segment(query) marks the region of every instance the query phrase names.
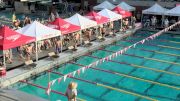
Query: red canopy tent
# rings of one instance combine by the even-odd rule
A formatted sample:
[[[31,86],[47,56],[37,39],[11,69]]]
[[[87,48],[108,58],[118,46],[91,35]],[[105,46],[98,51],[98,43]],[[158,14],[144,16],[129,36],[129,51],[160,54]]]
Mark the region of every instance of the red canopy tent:
[[[111,11],[113,11],[123,16],[121,17],[124,18],[132,16],[132,13],[123,9],[118,6],[117,6]]]
[[[81,29],[80,26],[75,25],[68,22],[60,18],[56,18],[53,22],[51,22],[47,25],[48,27],[60,30],[63,35],[66,34],[71,33],[77,31],[79,31]]]
[[[109,22],[111,20],[109,18],[102,16],[97,13],[93,11],[89,13],[84,17],[86,17],[97,22],[97,24],[101,24]]]
[[[34,37],[26,36],[10,29],[9,27],[5,26],[1,28],[0,29],[0,50],[5,50],[20,46],[24,44],[30,43],[35,41],[35,38]]]

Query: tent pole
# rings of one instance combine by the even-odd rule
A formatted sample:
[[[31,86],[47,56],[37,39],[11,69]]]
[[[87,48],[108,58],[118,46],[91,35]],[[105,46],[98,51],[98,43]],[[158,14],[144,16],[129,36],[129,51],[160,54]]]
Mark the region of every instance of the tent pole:
[[[162,19],[161,26],[163,27],[164,22],[165,18],[165,15],[162,15]]]
[[[3,51],[3,64],[6,68],[6,64],[5,53],[3,49]]]
[[[35,41],[35,46],[36,58],[36,63],[38,60],[38,50],[37,47],[38,49],[37,42],[38,41]]]
[[[80,30],[80,43],[82,47],[82,30]]]
[[[61,36],[60,35],[61,45],[61,52],[62,54],[63,43],[62,45],[63,41],[63,37]]]
[[[120,28],[122,32],[122,24],[123,19],[119,20],[121,21],[120,26],[121,28]]]
[[[141,19],[141,24],[143,19],[143,14],[142,12]]]
[[[8,50],[10,51],[10,57],[12,60],[12,49]]]

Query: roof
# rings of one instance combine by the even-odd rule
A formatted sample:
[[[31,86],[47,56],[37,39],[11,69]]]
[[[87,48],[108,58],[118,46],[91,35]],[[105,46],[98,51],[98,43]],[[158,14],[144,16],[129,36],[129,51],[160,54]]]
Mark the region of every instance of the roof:
[[[176,16],[180,16],[180,6],[177,6],[173,8],[172,9],[165,12],[165,15]]]
[[[107,9],[111,10],[116,6],[111,3],[107,1],[105,1],[103,2],[102,3],[98,5],[93,7],[94,10],[102,10],[106,8]]]
[[[77,31],[79,31],[81,29],[80,26],[75,25],[68,22],[63,19],[59,18],[56,18],[54,21],[49,23],[48,26],[48,27],[60,30],[62,34],[66,34],[71,33]]]
[[[114,21],[117,20],[122,19],[122,16],[114,12],[107,9],[103,9],[102,11],[98,12],[98,14],[106,17],[110,19],[110,21]]]
[[[97,22],[97,24],[101,24],[106,23],[110,21],[110,19],[101,15],[100,15],[97,13],[93,11],[91,12],[90,12],[84,17],[86,17]]]
[[[61,34],[61,32],[59,30],[53,29],[42,24],[36,21],[34,21],[34,22],[25,26],[20,29],[16,30],[16,31],[25,35],[35,37],[37,41],[38,41],[54,37],[62,35]]]
[[[116,6],[118,6],[125,10],[130,11],[135,11],[137,9],[135,7],[131,6],[125,2],[121,2],[121,3]]]
[[[33,37],[27,36],[19,33],[13,30],[6,26],[2,27],[0,29],[0,50],[5,50],[20,46],[26,44],[31,43],[29,42],[34,42],[35,40],[35,38]]]
[[[112,11],[121,15],[122,15],[122,18],[124,18],[132,16],[132,13],[123,9],[118,6],[116,6]]]
[[[80,15],[80,14],[77,13],[71,17],[66,19],[66,21],[73,24],[81,27],[81,29],[84,29],[96,26],[98,24],[96,22],[85,17]]]
[[[142,11],[143,14],[151,14],[160,15],[164,15],[165,13],[168,9],[164,8],[158,4],[156,2],[154,5],[149,8]]]

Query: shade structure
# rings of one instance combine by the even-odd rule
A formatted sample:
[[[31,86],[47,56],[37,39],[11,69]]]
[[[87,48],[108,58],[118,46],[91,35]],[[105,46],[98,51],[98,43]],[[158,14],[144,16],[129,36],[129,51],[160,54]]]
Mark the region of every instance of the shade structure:
[[[116,6],[112,11],[123,16],[121,17],[124,18],[132,16],[132,13],[123,9],[118,6]]]
[[[53,22],[50,22],[47,26],[51,28],[53,28],[59,30],[60,30],[62,35],[70,33],[77,31],[81,29],[80,26],[75,25],[68,22],[60,18],[56,18]]]
[[[172,9],[165,12],[165,15],[174,16],[180,16],[180,6],[177,6],[173,8]]]
[[[164,8],[158,4],[157,3],[155,4],[149,8],[145,10],[142,11],[143,14],[149,14],[160,15],[164,15],[165,13],[168,9]]]
[[[116,6],[118,6],[127,11],[135,11],[137,9],[135,7],[131,6],[125,2],[121,2],[121,3]]]
[[[95,21],[91,20],[87,19],[89,18],[84,17],[77,13],[76,14],[69,18],[65,19],[66,21],[73,24],[81,27],[81,29],[84,29],[96,26],[97,24]]]
[[[17,30],[17,32],[22,33],[25,35],[35,37],[36,39],[36,41],[38,41],[54,37],[62,35],[60,34],[62,33],[58,30],[50,28],[36,21],[32,22],[34,23],[29,24],[22,28]]]
[[[109,18],[102,16],[97,13],[93,11],[89,13],[84,17],[86,17],[97,22],[97,24],[101,24],[109,22],[111,20]]]
[[[110,21],[114,21],[117,20],[122,19],[122,16],[118,14],[107,9],[103,9],[102,11],[98,12],[98,14],[106,17],[110,19]]]
[[[5,50],[13,48],[26,44],[30,43],[35,41],[35,38],[33,37],[27,36],[19,33],[13,30],[6,26],[2,27],[0,29],[0,50]]]
[[[94,10],[102,10],[106,8],[107,9],[111,10],[116,6],[111,3],[107,1],[105,1],[103,2],[102,3],[98,5],[93,7]]]

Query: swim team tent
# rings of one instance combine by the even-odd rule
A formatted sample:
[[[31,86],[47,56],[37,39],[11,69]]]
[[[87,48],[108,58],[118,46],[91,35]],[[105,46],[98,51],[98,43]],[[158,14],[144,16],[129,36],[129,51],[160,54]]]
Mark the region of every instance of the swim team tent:
[[[97,22],[97,24],[101,24],[109,22],[111,20],[109,18],[102,16],[97,13],[93,11],[89,13],[84,17],[86,17]]]
[[[60,34],[62,33],[58,30],[50,28],[36,21],[32,22],[34,23],[29,24],[22,28],[17,30],[17,32],[22,33],[25,35],[35,37],[36,39],[36,44],[35,42],[36,46],[35,44],[36,48],[36,61],[38,61],[38,57],[37,46],[37,41],[38,41],[51,38],[58,36],[62,35]]]
[[[122,18],[131,17],[132,15],[132,13],[123,9],[118,6],[116,6],[112,11],[118,14],[122,15]]]
[[[116,6],[118,6],[123,9],[127,11],[135,11],[137,9],[135,7],[131,6],[125,2],[121,2],[121,3]]]
[[[93,7],[94,10],[102,10],[106,8],[107,9],[111,10],[116,6],[107,1],[105,1],[103,2],[102,3],[98,5]]]
[[[66,19],[66,21],[73,24],[81,27],[81,30],[96,26],[97,24],[95,21],[91,20],[87,19],[89,18],[84,17],[77,13],[71,17]]]
[[[5,26],[3,27],[1,27],[0,30],[0,50],[6,50],[20,46],[26,44],[30,43],[35,41],[35,38],[33,37],[24,35],[14,31],[9,28],[10,27]]]
[[[38,41],[51,38],[54,37],[62,35],[60,34],[62,33],[58,30],[50,28],[36,21],[32,22],[34,23],[29,24],[22,28],[17,30],[17,32],[22,33],[25,35],[33,37],[37,38],[36,39],[36,41]]]
[[[165,12],[165,15],[174,16],[180,16],[180,6],[177,6],[173,8],[172,9]]]
[[[51,22],[47,25],[48,27],[56,29],[61,31],[62,35],[67,34],[78,31],[81,29],[80,26],[75,25],[68,22],[63,19],[59,18],[57,18],[52,22]]]
[[[114,21],[117,20],[122,19],[122,15],[120,15],[107,9],[103,9],[102,11],[98,12],[98,14],[106,17],[110,19],[110,21]]]
[[[155,4],[151,7],[147,9],[142,11],[143,14],[147,14],[160,15],[164,15],[167,10],[168,12],[168,9],[164,8],[158,4],[157,3]]]

